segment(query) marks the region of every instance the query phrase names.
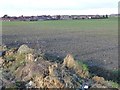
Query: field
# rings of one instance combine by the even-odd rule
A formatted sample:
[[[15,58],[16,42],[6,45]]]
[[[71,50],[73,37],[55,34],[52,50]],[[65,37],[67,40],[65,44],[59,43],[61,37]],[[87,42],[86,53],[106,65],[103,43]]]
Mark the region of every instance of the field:
[[[68,53],[72,53],[76,59],[80,60],[86,63],[87,65],[92,66],[98,66],[104,68],[108,70],[116,70],[118,67],[118,23],[117,18],[111,18],[107,19],[103,19],[85,20],[64,20],[42,21],[26,22],[28,21],[22,22],[23,21],[4,22],[2,23],[3,27],[2,28],[2,34],[3,44],[5,44],[12,47],[17,46],[19,46],[24,43],[24,44],[28,44],[30,47],[34,48],[39,51],[39,50],[43,49],[42,50],[52,55],[56,55],[59,57],[63,57]]]

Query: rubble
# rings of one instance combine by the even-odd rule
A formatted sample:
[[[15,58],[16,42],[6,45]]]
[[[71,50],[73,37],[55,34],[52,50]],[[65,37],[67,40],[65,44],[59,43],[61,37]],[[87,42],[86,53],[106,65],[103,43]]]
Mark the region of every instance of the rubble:
[[[9,56],[14,56],[15,61],[10,63],[12,65],[4,64],[9,66],[6,68],[5,66],[5,69],[8,69],[11,71],[15,78],[13,81],[15,80],[26,83],[25,86],[27,88],[79,88],[85,90],[83,89],[94,88],[108,88],[112,86],[108,85],[110,86],[107,86],[106,82],[103,77],[94,76],[93,78],[89,77],[89,72],[84,65],[85,64],[81,64],[76,60],[75,60],[71,54],[68,54],[64,59],[63,63],[50,62],[50,61],[45,59],[43,55],[42,58],[37,57],[33,52],[32,54],[33,49],[29,48],[27,45],[23,45],[19,47],[18,50],[16,49],[9,50],[6,55]],[[4,58],[0,58],[0,65],[2,65],[5,58],[3,57]],[[9,86],[15,83],[10,83],[11,81],[9,81]],[[9,55],[8,53],[9,51]],[[9,63],[11,62],[7,62]],[[11,78],[10,80],[12,80]],[[6,85],[8,85],[7,83]],[[22,87],[21,85],[20,87]]]

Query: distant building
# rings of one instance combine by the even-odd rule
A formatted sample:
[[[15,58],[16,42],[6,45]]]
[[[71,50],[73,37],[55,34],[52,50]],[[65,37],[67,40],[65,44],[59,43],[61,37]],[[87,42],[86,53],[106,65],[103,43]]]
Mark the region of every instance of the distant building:
[[[120,16],[120,14],[111,14],[110,17],[116,17]]]
[[[67,20],[71,19],[71,16],[67,15],[61,15],[60,18],[62,20]]]
[[[108,15],[54,15],[52,16],[48,15],[34,16],[23,16],[23,15],[18,17],[14,16],[11,17],[7,15],[5,15],[0,19],[3,21],[34,21],[47,20],[74,20],[87,19],[103,19],[108,18]],[[119,16],[117,15],[110,15],[113,16]]]

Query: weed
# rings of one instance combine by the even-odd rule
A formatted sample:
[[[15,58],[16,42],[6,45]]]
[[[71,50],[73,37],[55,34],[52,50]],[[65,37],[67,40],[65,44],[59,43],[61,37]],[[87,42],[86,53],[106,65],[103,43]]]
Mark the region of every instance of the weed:
[[[79,61],[77,61],[78,65],[82,67],[83,71],[88,71],[89,70],[87,65]]]
[[[110,81],[106,81],[111,84],[113,88],[118,88],[119,86],[120,85],[116,82]]]

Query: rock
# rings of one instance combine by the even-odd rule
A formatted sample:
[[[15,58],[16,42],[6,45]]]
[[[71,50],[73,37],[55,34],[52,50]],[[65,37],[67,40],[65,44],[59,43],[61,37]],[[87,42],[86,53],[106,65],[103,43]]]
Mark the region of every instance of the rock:
[[[3,51],[0,51],[0,57],[3,56]]]
[[[0,58],[0,68],[3,64],[4,62],[4,60],[1,56]]]
[[[26,62],[33,62],[35,59],[33,54],[30,53],[26,55],[25,58]]]
[[[72,55],[70,54],[69,54],[64,58],[63,67],[65,66],[69,68],[75,68],[76,64],[76,63]]]
[[[89,85],[84,85],[80,88],[82,88],[82,90],[88,90],[89,89]]]
[[[68,54],[64,59],[63,66],[61,67],[66,67],[71,69],[72,68],[79,76],[84,78],[89,77],[89,72],[83,69],[85,68],[82,67],[82,63],[81,65],[76,61],[74,59],[72,55],[70,54]]]
[[[92,85],[91,88],[107,88],[109,87],[99,84],[96,83]]]
[[[48,70],[49,68],[49,75],[52,76],[56,76],[57,72],[56,73],[57,64],[56,62],[56,64],[49,66]]]
[[[11,85],[12,87],[12,83],[8,80],[5,79],[5,78],[1,78],[3,79],[0,79],[0,87],[1,89],[0,90],[6,90],[4,89],[3,88],[3,87],[10,88]],[[2,87],[1,85],[2,82]]]
[[[32,51],[34,50],[28,47],[28,46],[24,44],[25,45],[21,45],[18,50],[18,53],[20,54],[24,53],[22,54],[31,53],[34,52]]]
[[[6,52],[7,51],[0,51],[0,57],[4,56]]]
[[[57,77],[48,76],[44,78],[44,86],[46,86],[48,88],[64,88],[64,84],[60,82],[59,78]]]
[[[0,45],[0,51],[4,51],[7,50],[7,46],[5,45]]]
[[[27,87],[25,88],[34,88],[35,87],[35,83],[33,81],[29,81],[25,86]]]
[[[1,58],[4,54],[5,56],[5,52],[7,49],[6,45],[0,45],[0,56]]]
[[[3,82],[0,78],[0,90],[2,90],[3,84]]]
[[[5,52],[5,55],[8,56],[14,55],[17,51],[17,48],[12,48],[14,49],[11,49]]]
[[[16,77],[16,78],[22,80],[23,81],[27,81],[31,79],[33,75],[33,70],[32,70],[34,65],[36,65],[34,63],[30,63],[30,64],[25,65],[27,66],[23,66],[17,67],[19,68],[15,71]]]
[[[101,84],[105,84],[105,81],[103,77],[102,77],[95,76],[91,79],[97,83]]]
[[[10,56],[14,54],[12,51],[6,51],[6,55],[5,53],[6,56]]]
[[[34,62],[29,62],[25,64],[27,65],[23,66],[19,66],[17,70],[15,72],[17,79],[24,80],[22,81],[27,81],[31,79],[32,78],[37,75],[40,76],[44,77],[49,74],[47,74],[48,71],[47,70],[49,65],[47,65],[48,63],[44,61],[40,61],[39,64],[38,64]]]
[[[34,77],[34,81],[36,85],[35,88],[45,88],[44,85],[44,80],[43,76],[39,75],[37,75]]]

